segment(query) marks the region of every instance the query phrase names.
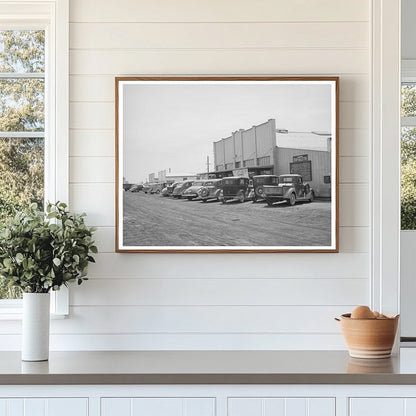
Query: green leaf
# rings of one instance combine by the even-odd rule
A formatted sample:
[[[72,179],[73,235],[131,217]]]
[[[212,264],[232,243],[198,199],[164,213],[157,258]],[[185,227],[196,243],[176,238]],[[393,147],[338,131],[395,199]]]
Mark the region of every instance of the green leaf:
[[[57,267],[60,266],[61,262],[62,261],[58,258],[54,258],[53,261],[53,262]]]

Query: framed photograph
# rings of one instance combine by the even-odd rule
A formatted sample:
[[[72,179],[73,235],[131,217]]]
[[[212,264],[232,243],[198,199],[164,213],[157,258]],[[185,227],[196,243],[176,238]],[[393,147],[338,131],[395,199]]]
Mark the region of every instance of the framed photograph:
[[[338,252],[338,77],[119,77],[115,79],[116,97],[116,251],[124,252]]]

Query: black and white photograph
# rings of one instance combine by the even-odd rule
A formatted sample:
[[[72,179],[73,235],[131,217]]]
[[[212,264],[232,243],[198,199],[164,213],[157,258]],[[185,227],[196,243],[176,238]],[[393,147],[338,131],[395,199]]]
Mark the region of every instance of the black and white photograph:
[[[116,219],[116,243],[118,252],[304,252],[338,252],[338,246],[338,124],[338,78],[334,77],[252,77],[156,78],[116,77],[116,140],[117,144]]]

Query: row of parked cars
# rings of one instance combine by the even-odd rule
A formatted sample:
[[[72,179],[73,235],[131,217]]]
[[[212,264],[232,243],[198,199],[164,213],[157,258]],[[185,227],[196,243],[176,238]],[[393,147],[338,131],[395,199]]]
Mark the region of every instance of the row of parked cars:
[[[157,193],[164,197],[183,198],[190,200],[201,200],[206,203],[209,200],[216,200],[225,203],[229,201],[235,201],[244,202],[248,200],[255,202],[264,201],[270,206],[277,202],[285,201],[292,206],[299,201],[306,201],[313,202],[315,195],[314,191],[307,182],[303,181],[302,175],[297,174],[287,174],[279,176],[271,175],[257,175],[250,179],[246,177],[228,177],[220,179],[196,180],[189,180],[181,182],[176,182],[172,184],[147,184],[143,186],[144,193]]]

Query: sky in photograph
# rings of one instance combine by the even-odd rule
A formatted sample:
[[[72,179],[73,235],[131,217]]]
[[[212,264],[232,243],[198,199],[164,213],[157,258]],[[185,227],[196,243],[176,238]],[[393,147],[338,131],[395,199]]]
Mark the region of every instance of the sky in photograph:
[[[276,128],[299,132],[331,132],[331,85],[279,84],[218,84],[154,84],[146,81],[146,84],[127,84],[123,86],[123,160],[123,175],[130,182],[135,183],[146,181],[150,173],[156,173],[165,169],[174,173],[197,173],[206,172],[207,155],[210,160],[210,170],[214,170],[213,142],[230,136],[232,132],[261,124],[272,118],[276,119]],[[286,136],[284,146],[290,147],[289,136]],[[315,138],[322,142],[322,138]]]

